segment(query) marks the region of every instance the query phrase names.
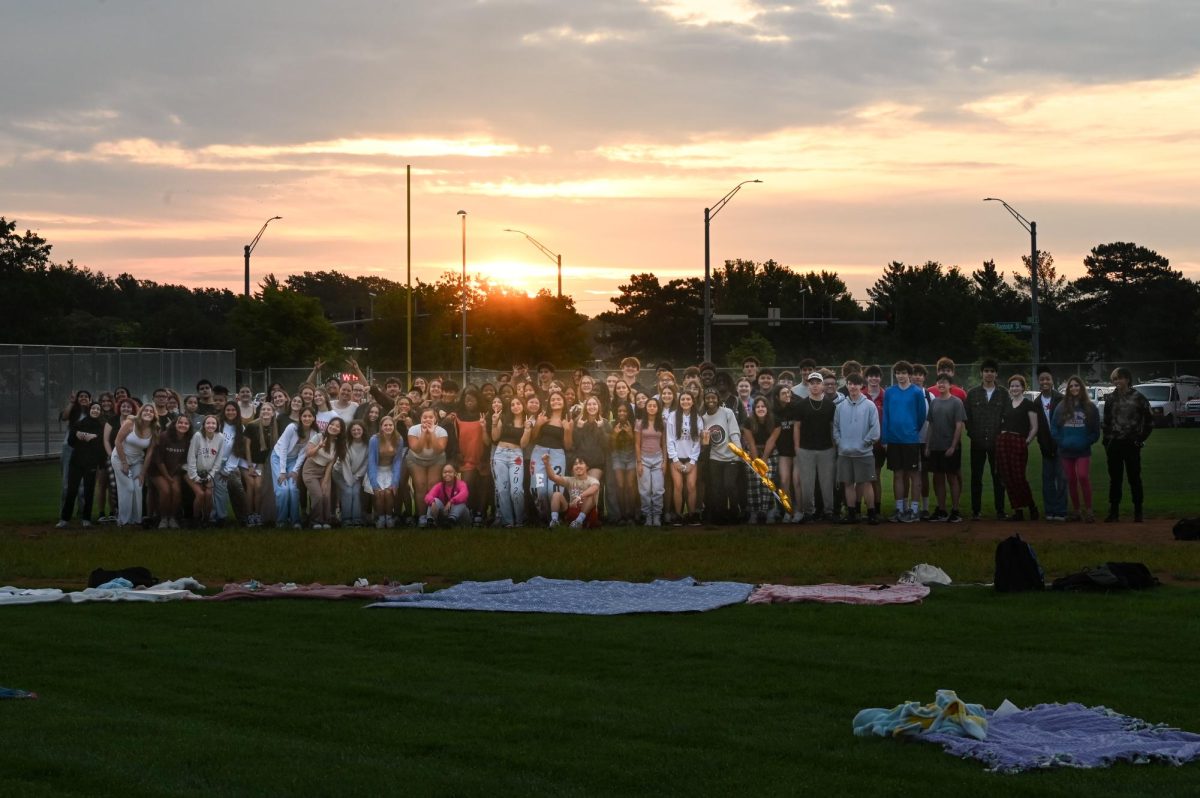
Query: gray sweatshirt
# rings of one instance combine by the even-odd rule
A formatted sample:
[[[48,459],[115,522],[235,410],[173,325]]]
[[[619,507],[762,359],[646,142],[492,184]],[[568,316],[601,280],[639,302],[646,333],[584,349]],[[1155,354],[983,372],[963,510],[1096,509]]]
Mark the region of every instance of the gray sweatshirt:
[[[872,454],[874,445],[880,438],[881,430],[878,410],[873,402],[865,394],[861,394],[857,402],[848,397],[836,406],[833,424],[833,436],[839,455],[852,456],[864,456]]]

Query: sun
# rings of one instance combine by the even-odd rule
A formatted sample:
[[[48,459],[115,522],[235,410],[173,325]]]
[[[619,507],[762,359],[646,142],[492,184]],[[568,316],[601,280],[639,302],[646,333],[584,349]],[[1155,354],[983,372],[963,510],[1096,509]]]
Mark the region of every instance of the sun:
[[[491,286],[507,288],[533,296],[543,289],[554,291],[557,279],[554,264],[543,265],[520,261],[500,260],[492,260],[472,263],[468,260],[467,269],[468,275],[473,278],[487,281]]]

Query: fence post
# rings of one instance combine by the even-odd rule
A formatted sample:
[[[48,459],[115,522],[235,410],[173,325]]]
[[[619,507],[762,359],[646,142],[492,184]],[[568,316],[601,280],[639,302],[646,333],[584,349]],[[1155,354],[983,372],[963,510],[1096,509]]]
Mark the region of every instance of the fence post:
[[[44,346],[44,383],[43,387],[44,401],[43,425],[44,435],[44,456],[49,456],[50,452],[49,421],[52,407],[50,395],[50,346]]]
[[[17,434],[17,445],[18,459],[23,458],[23,405],[22,398],[24,393],[23,362],[22,354],[23,352],[23,345],[17,345],[17,422],[16,426]]]

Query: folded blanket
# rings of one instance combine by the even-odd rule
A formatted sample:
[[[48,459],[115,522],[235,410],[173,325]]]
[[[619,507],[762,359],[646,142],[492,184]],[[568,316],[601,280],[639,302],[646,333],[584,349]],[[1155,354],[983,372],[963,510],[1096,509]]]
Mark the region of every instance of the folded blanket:
[[[92,602],[143,602],[156,603],[181,600],[197,599],[201,597],[190,591],[168,588],[155,587],[143,589],[130,589],[120,588],[116,589],[90,588],[66,594],[65,600],[74,604]]]
[[[877,708],[864,709],[857,714],[852,722],[854,734],[861,737],[869,736],[916,737],[930,740],[933,733],[940,733],[940,739],[951,739],[967,737],[980,741],[988,737],[988,722],[985,709],[979,704],[968,704],[960,700],[953,690],[937,690],[934,703],[922,705],[912,700],[891,709]]]
[[[239,599],[301,598],[330,600],[353,599],[382,600],[421,592],[424,587],[423,583],[413,583],[405,585],[326,585],[319,583],[300,585],[293,583],[280,583],[265,585],[253,581],[243,584],[226,584],[219,594],[203,597],[207,600],[220,601]]]
[[[515,612],[530,612],[605,615],[651,612],[669,613],[705,611],[745,601],[754,586],[748,584],[724,582],[703,583],[689,577],[678,580],[658,580],[648,583],[632,583],[620,581],[579,581],[535,577],[524,583],[515,583],[510,579],[487,582],[467,582],[430,594],[393,597],[384,602],[368,605],[373,608],[415,608]]]
[[[941,744],[948,753],[984,762],[992,772],[1015,773],[1037,768],[1069,767],[1082,768],[1105,767],[1120,761],[1135,763],[1161,762],[1178,765],[1200,758],[1200,735],[1122,715],[1104,707],[1089,708],[1077,703],[1045,704],[1002,716],[991,716],[986,739],[971,739],[935,731],[919,736],[923,740]]]
[[[757,588],[749,598],[747,603],[813,602],[875,605],[917,603],[929,595],[930,587],[920,584],[874,585],[855,585],[829,584],[794,586],[766,584]]]

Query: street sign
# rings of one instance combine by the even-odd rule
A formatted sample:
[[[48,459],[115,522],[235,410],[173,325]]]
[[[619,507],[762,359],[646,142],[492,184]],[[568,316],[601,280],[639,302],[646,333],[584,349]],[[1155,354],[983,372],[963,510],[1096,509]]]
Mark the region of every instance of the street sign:
[[[1002,332],[1028,332],[1032,329],[1031,325],[1019,322],[994,322],[992,325]]]

